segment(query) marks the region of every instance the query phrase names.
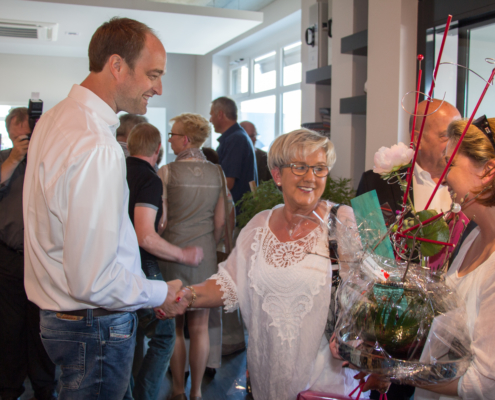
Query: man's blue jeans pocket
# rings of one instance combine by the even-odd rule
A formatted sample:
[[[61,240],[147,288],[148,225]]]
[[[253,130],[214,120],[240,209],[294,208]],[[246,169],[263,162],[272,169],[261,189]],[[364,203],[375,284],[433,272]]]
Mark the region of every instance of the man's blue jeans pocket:
[[[116,343],[121,343],[121,342],[131,338],[134,334],[135,326],[134,320],[129,320],[125,322],[125,323],[113,326],[110,326],[109,331],[109,344]]]
[[[44,338],[42,333],[41,337],[43,344],[47,352],[55,364],[61,365],[63,387],[67,389],[78,389],[84,377],[85,373],[86,344],[87,343],[67,340],[51,339]]]
[[[58,398],[76,400],[122,400],[126,395],[129,386],[137,325],[137,318],[135,313],[124,312],[98,317],[90,315],[86,317],[72,316],[51,311],[42,310],[40,314],[41,318],[40,325],[42,342],[49,356],[55,364],[60,365],[62,372],[59,381],[60,389]]]

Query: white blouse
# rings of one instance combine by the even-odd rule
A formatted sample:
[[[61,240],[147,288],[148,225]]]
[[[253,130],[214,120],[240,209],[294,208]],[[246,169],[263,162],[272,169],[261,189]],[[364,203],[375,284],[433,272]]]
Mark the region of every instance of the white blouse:
[[[469,249],[480,232],[480,228],[476,228],[467,237],[447,274],[447,282],[449,286],[456,289],[458,294],[465,300],[466,304],[468,320],[468,329],[472,340],[471,349],[473,356],[473,360],[467,371],[461,378],[458,385],[458,394],[463,400],[480,399],[495,399],[495,359],[493,351],[495,346],[495,252],[490,257],[473,271],[459,278],[458,271]],[[415,393],[415,400],[430,399],[459,399],[459,397],[452,397],[437,394],[418,388]]]
[[[281,243],[270,229],[268,225],[273,209],[257,214],[240,233],[236,246],[226,262],[219,264],[219,272],[211,277],[221,288],[226,310],[232,311],[240,307],[249,335],[249,344],[247,354],[254,398],[259,399],[295,400],[299,392],[308,389],[344,394],[348,394],[358,383],[351,378],[355,373],[341,369],[341,362],[332,358],[324,332],[329,307],[331,290],[331,266],[328,256],[328,236],[323,229],[317,228],[301,239]],[[350,207],[341,207],[338,215],[345,214],[355,223]]]

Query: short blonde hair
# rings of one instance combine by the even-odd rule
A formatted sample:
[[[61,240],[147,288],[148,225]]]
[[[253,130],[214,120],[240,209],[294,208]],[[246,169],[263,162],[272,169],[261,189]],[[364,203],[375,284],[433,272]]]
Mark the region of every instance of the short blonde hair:
[[[486,135],[474,125],[470,125],[459,148],[458,153],[462,154],[472,160],[477,167],[483,167],[489,160],[495,160],[495,149]],[[485,187],[481,187],[472,193],[476,195],[482,191],[486,191],[486,195],[484,194],[476,199],[475,201],[487,207],[491,207],[495,206],[495,186],[492,179]],[[468,120],[458,120],[450,123],[448,128],[447,135],[452,144],[456,144],[459,140],[467,124]],[[495,118],[489,118],[488,121],[491,131],[495,133]],[[483,177],[489,174],[492,170],[488,170]]]
[[[183,125],[183,130],[181,133],[187,136],[191,142],[192,147],[195,147],[199,148],[206,140],[209,136],[211,132],[211,128],[208,120],[199,114],[189,113],[183,113],[171,119],[170,122],[179,122]]]
[[[268,166],[270,170],[281,167],[282,165],[289,164],[300,157],[304,158],[309,155],[320,149],[325,151],[327,160],[326,164],[331,170],[336,160],[336,156],[333,143],[326,137],[314,131],[306,129],[298,129],[286,134],[281,135],[274,141],[269,150],[268,157]]]
[[[154,126],[148,123],[139,123],[130,132],[127,141],[128,150],[131,156],[138,156],[136,155],[151,157],[157,149],[161,141],[161,136],[159,130]]]

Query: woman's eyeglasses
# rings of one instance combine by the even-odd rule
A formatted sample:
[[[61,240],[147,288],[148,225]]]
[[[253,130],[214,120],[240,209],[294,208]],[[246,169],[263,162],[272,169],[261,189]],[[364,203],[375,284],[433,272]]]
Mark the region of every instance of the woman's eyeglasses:
[[[183,134],[179,134],[171,132],[168,133],[169,137],[173,137],[174,135],[177,136],[186,136]]]
[[[317,177],[322,178],[328,176],[329,172],[329,166],[320,165],[310,166],[303,164],[292,163],[290,164],[286,164],[281,166],[281,168],[290,168],[293,174],[298,176],[302,176],[306,174],[310,167],[313,171],[313,174]]]

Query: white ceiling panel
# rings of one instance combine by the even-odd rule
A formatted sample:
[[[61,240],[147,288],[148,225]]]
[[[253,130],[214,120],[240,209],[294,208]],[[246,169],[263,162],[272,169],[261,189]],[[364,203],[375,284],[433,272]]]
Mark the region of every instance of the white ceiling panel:
[[[39,21],[59,24],[58,40],[54,42],[46,42],[34,39],[0,37],[0,53],[57,56],[86,57],[90,39],[95,30],[104,22],[115,16],[132,18],[141,21],[155,30],[164,44],[167,52],[174,53],[203,55],[251,29],[262,22],[263,14],[258,12],[151,2],[144,0],[54,0],[50,2],[43,0],[28,1],[24,0],[0,0],[0,14],[2,19],[29,21]]]

